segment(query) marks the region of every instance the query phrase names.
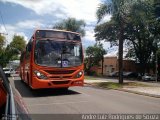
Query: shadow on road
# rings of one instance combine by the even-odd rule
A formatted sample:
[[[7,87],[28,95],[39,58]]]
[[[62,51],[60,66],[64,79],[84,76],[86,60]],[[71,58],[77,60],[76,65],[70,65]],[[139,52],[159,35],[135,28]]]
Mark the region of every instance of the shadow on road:
[[[23,82],[20,80],[14,80],[15,87],[21,95],[23,97],[40,97],[51,96],[55,96],[68,95],[72,95],[81,94],[81,93],[68,89],[69,90],[57,89],[52,89],[54,88],[49,89],[45,89],[33,90]]]

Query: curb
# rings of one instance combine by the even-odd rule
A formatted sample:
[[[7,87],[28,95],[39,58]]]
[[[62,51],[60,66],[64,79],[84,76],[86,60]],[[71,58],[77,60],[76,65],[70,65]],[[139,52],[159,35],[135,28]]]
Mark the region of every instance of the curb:
[[[122,92],[134,93],[135,94],[147,96],[156,98],[160,98],[160,95],[151,94],[147,93],[141,92],[136,91],[128,90],[121,88],[123,89],[116,89],[114,90],[124,91]]]
[[[92,83],[88,83],[84,82],[84,84],[93,86],[93,84]]]
[[[160,95],[156,95],[142,92],[135,91],[123,89],[124,88],[117,89],[107,88],[109,89],[121,91],[125,92],[132,93],[140,95],[152,97],[156,98],[160,98]],[[91,83],[86,83],[86,82],[83,84],[89,85],[93,87],[104,89],[106,89],[106,88],[95,86]]]

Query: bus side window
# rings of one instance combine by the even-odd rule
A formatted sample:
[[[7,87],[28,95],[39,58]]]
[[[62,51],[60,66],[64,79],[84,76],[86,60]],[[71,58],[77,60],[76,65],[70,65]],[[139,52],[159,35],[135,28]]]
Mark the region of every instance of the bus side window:
[[[27,46],[27,52],[31,52],[32,48],[32,42],[30,40]]]
[[[20,59],[20,63],[22,63],[23,62],[24,52],[22,52]]]
[[[28,50],[28,46],[26,46],[26,56],[25,56],[27,60],[29,58],[30,54],[30,52]]]
[[[30,53],[32,49],[32,40],[31,38],[26,47],[26,58],[29,58],[30,57]]]

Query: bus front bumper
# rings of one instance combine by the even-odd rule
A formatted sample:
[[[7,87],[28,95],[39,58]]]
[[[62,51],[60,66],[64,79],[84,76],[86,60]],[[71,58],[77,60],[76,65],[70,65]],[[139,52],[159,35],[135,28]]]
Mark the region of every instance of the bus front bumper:
[[[81,78],[71,79],[54,80],[48,79],[38,79],[37,77],[33,77],[32,84],[32,89],[36,89],[47,88],[67,88],[73,86],[83,86],[84,84],[84,77],[82,76]]]

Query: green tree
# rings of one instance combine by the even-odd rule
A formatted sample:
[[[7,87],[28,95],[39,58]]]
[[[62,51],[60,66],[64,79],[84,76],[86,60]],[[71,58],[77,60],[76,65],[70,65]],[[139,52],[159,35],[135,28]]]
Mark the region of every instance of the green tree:
[[[5,37],[4,36],[0,34],[0,64],[3,68],[6,64],[4,59],[3,59],[5,56],[5,47],[4,49],[5,41]]]
[[[74,18],[67,18],[69,19],[65,19],[60,22],[56,23],[53,27],[55,29],[68,30],[69,31],[81,33],[82,36],[85,36],[85,29],[84,31],[85,26],[85,22],[82,20],[77,20]]]
[[[7,63],[11,60],[14,60],[20,58],[17,56],[21,53],[20,52],[24,50],[25,48],[26,43],[23,37],[22,36],[14,35],[13,39],[10,44],[7,45],[7,47],[4,47],[5,41],[4,43],[5,37],[1,36],[0,37],[0,64],[4,67],[5,67]]]
[[[10,43],[9,47],[12,49],[17,49],[19,51],[23,51],[24,50],[26,45],[26,41],[25,41],[23,36],[15,35],[14,34],[13,41]]]
[[[145,0],[147,1],[140,0],[136,2],[134,2],[130,8],[130,12],[129,13],[128,11],[127,20],[124,25],[123,28],[124,35],[123,33],[123,39],[125,39],[125,43],[130,46],[129,51],[127,55],[129,57],[134,57],[140,64],[142,69],[141,71],[143,74],[148,63],[150,63],[151,57],[155,54],[158,47],[157,44],[159,41],[159,29],[160,31],[159,23],[156,19],[154,15],[154,12],[153,1]],[[96,34],[95,35],[97,40],[103,40],[110,41],[113,45],[116,44],[119,37],[120,32],[118,28],[118,23],[115,19],[111,19],[109,22],[98,25],[95,29]]]
[[[119,56],[118,54],[119,58],[119,83],[122,84],[123,82],[123,46],[124,36],[124,32],[125,22],[127,21],[127,17],[129,13],[130,9],[131,4],[132,6],[133,1],[131,0],[111,0],[111,2],[110,2],[107,0],[106,0],[102,3],[101,3],[96,13],[98,20],[99,23],[104,17],[105,16],[108,14],[112,14],[112,20],[117,23],[115,28],[118,32],[119,33],[115,36],[118,36],[117,39],[113,39],[119,41]],[[96,28],[95,32],[98,32]],[[110,24],[112,24],[111,22]],[[99,40],[98,38],[97,40]],[[102,38],[101,40],[103,40]]]
[[[19,54],[23,51],[25,50],[26,42],[27,41],[25,41],[23,36],[15,35],[14,35],[13,39],[9,45],[7,46],[6,51],[9,56],[10,56],[9,60],[15,60],[19,59]]]
[[[0,50],[2,50],[5,44],[5,37],[4,36],[0,34]]]
[[[26,43],[23,36],[15,35],[14,34],[13,39],[10,44],[9,43],[5,49],[5,58],[7,63],[11,60],[18,60],[19,58],[19,54],[23,51],[25,50]]]
[[[155,59],[156,52],[158,48],[157,44],[158,44],[160,40],[159,37],[159,24],[154,13],[154,5],[153,1],[140,1],[136,3],[135,3],[132,8],[131,11],[130,18],[126,27],[126,35],[127,33],[126,39],[127,39],[131,42],[134,49],[133,53],[134,52],[137,59],[140,64],[141,68],[141,72],[143,75],[145,71],[148,64],[154,63]],[[152,66],[154,65],[150,65],[148,66]]]
[[[88,72],[89,73],[91,68],[94,66],[99,66],[100,65],[100,61],[102,61],[102,75],[103,73],[103,59],[104,61],[103,57],[105,53],[106,54],[105,48],[104,50],[102,44],[97,43],[93,46],[91,46],[87,47],[86,51],[86,55],[87,57],[85,59],[85,68],[86,72]]]
[[[10,60],[15,60],[14,57],[18,58],[17,55],[18,54],[20,53],[15,49],[11,49],[9,46],[9,44],[7,47],[0,52],[0,65],[4,67],[5,67]]]
[[[4,49],[1,49],[0,52],[0,64],[3,68],[6,64],[5,55]]]

